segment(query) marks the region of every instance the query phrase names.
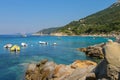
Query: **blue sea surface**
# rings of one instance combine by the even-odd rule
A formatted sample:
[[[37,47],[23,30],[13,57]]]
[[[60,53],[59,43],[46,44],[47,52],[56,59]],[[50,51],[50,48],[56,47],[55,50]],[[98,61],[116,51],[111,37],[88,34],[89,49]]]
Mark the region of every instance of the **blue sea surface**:
[[[101,43],[106,42],[110,39],[115,40],[114,38],[98,37],[90,37],[72,36],[63,36],[59,37],[55,36],[30,36],[24,37],[16,35],[1,35],[0,38],[0,80],[24,80],[25,72],[28,64],[31,63],[36,63],[43,59],[47,59],[51,61],[55,61],[58,64],[69,64],[78,59],[81,60],[87,60],[91,58],[86,57],[84,53],[81,52],[76,50],[78,48],[82,47],[86,47],[92,45]],[[21,49],[21,51],[16,53],[14,52],[10,52],[7,48],[6,50],[3,46],[8,43],[20,45]],[[43,41],[48,42],[48,45],[43,45],[39,44],[39,41]],[[29,45],[26,47],[21,47],[21,44],[23,41]],[[57,43],[57,45],[53,46],[53,43]]]

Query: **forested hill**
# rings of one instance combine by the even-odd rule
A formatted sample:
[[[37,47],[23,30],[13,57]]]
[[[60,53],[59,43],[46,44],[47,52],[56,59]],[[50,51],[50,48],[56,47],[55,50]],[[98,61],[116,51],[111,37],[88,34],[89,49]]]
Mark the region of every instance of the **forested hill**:
[[[37,32],[37,34],[48,34],[48,35],[53,32],[57,30],[59,28],[47,28],[49,29],[44,29]]]
[[[88,16],[77,21],[72,21],[72,22],[68,24],[63,27],[58,28],[52,31],[52,33],[63,33],[69,35],[71,35],[75,34],[73,35],[88,34],[104,34],[115,33],[119,33],[120,31],[120,3],[118,2],[116,3],[115,3],[109,7],[105,9],[94,14]]]

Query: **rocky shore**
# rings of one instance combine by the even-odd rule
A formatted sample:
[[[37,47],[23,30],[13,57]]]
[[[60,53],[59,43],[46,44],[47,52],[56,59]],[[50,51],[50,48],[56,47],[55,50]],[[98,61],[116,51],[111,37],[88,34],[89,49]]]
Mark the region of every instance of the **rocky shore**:
[[[85,48],[80,48],[76,49],[78,50],[85,53],[87,56],[91,57],[95,57],[101,59],[103,59],[104,58],[103,49],[105,45],[106,44],[102,43],[97,45],[87,47]]]
[[[89,78],[91,77],[89,76],[94,76],[96,75],[90,75],[90,72],[93,71],[93,70],[96,66],[97,64],[96,63],[91,61],[86,61],[88,60],[84,61],[76,60],[76,61],[69,65],[59,64],[53,63],[55,62],[50,62],[46,60],[41,61],[40,63],[36,64],[31,64],[29,65],[27,70],[26,72],[25,79],[28,80],[85,80],[87,76]],[[87,79],[89,80],[91,79]],[[94,80],[93,78],[92,80]]]
[[[108,34],[82,34],[78,35],[71,33],[69,34],[61,32],[56,32],[58,33],[52,33],[49,35],[54,36],[81,36],[86,37],[86,36],[99,37],[115,37],[120,35],[117,34],[112,34],[114,33]]]
[[[93,50],[95,49],[97,53],[100,52],[103,54],[104,54],[104,58],[98,65],[94,62],[86,60],[85,61],[77,60],[71,64],[69,65],[59,64],[53,63],[55,62],[50,62],[46,60],[44,60],[37,64],[31,64],[29,65],[25,75],[25,79],[28,80],[120,80],[120,44],[116,42],[110,41],[105,44],[99,45],[102,49],[103,50],[99,49],[102,51],[97,50],[95,46],[94,46]],[[86,52],[86,49],[82,49],[83,51],[85,50]],[[98,47],[98,45],[96,46]]]
[[[100,65],[99,63],[95,70],[96,78],[102,80],[120,80],[120,44],[116,42],[109,41],[108,44],[107,42],[103,49],[103,53],[105,54],[105,57],[103,61],[101,61]]]

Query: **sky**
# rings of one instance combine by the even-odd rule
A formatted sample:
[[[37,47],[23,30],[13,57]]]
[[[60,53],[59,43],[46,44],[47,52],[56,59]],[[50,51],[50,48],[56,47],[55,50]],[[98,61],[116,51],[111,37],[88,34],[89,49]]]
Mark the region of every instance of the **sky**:
[[[38,31],[42,29],[54,27],[60,27],[65,25],[71,22],[71,21],[78,20],[87,16],[91,14],[95,13],[108,7],[117,1],[115,0],[0,0],[0,34],[7,34],[24,33],[33,33]]]

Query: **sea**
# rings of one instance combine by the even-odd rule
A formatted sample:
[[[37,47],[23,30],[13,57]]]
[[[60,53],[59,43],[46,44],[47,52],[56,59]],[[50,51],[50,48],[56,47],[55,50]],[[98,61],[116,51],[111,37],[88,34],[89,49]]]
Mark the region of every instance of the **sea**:
[[[77,50],[77,48],[85,47],[101,43],[105,43],[106,42],[110,39],[115,40],[115,38],[109,37],[98,37],[88,36],[84,37],[80,36],[44,36],[35,36],[29,35],[25,37],[24,37],[20,35],[0,35],[0,80],[26,80],[24,79],[25,75],[25,72],[27,68],[28,64],[33,63],[38,63],[42,60],[44,59],[48,59],[49,61],[53,61],[57,63],[58,64],[70,64],[76,60],[91,60],[91,58],[87,57],[84,53]],[[21,48],[20,52],[12,52],[8,49],[4,48],[4,44],[5,45],[9,43],[15,45],[21,46],[19,47]],[[22,48],[21,43],[25,42],[28,46],[27,47],[23,47]],[[41,44],[39,44],[39,41],[43,41],[48,43],[47,45]],[[52,45],[55,43],[56,43],[56,45]]]

